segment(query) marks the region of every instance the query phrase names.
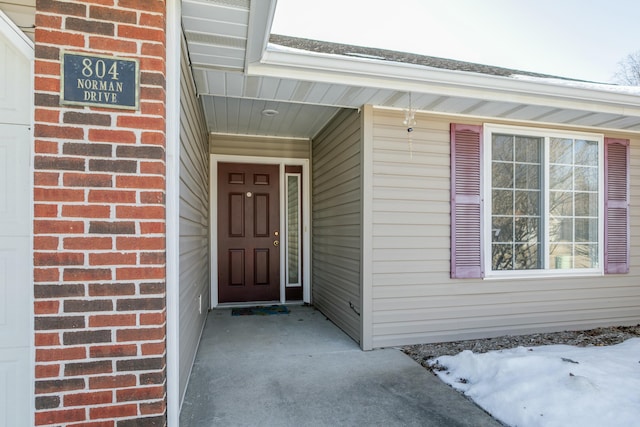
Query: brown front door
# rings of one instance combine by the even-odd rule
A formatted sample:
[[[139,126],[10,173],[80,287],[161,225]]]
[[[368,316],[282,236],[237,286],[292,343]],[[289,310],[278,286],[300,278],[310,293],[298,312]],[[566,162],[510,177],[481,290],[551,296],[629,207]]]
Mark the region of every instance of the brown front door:
[[[278,165],[243,164],[235,163],[218,163],[218,296],[220,302],[274,301],[280,299],[280,268],[279,169]]]

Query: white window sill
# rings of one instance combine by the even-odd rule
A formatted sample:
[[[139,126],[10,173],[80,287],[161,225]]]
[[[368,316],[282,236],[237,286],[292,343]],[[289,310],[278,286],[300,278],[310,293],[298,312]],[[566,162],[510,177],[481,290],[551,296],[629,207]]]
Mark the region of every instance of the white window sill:
[[[575,271],[560,273],[553,271],[549,271],[532,273],[528,272],[521,274],[497,274],[486,275],[483,280],[493,281],[522,279],[526,280],[543,279],[559,279],[557,278],[566,279],[592,277],[600,277],[604,276],[604,271],[600,270],[590,270],[588,271],[583,271],[577,272]]]

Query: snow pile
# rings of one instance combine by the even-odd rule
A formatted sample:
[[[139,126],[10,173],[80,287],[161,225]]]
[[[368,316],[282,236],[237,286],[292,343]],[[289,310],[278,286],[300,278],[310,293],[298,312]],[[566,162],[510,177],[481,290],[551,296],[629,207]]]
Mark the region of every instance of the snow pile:
[[[466,350],[455,356],[441,356],[429,363],[442,380],[469,397],[499,420],[513,427],[555,426],[562,427],[573,426],[590,427],[613,426],[640,426],[640,338],[634,338],[617,345],[606,347],[577,347],[561,345],[509,349],[480,354]]]

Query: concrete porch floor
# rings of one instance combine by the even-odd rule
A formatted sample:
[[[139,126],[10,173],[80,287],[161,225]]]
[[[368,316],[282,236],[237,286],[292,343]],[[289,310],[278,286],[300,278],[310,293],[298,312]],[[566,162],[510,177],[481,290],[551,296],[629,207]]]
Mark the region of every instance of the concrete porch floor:
[[[397,349],[384,349],[365,352],[321,313],[311,307],[293,306],[290,314],[262,316],[231,316],[231,309],[214,310],[209,315],[189,382],[180,417],[180,427],[231,426],[437,426],[497,426],[501,425],[470,401],[453,390]]]

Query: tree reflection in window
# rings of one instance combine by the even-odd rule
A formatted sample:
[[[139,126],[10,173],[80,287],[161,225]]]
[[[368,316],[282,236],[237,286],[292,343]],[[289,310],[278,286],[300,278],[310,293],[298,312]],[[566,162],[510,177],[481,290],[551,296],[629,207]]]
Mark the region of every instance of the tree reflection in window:
[[[541,268],[541,214],[542,138],[522,136],[493,134],[492,142],[492,270],[524,270]]]
[[[287,286],[300,285],[300,214],[300,175],[296,174],[286,174],[287,196],[287,222],[286,226],[287,234],[286,248],[287,256]]]
[[[491,154],[491,256],[492,270],[569,269],[597,267],[598,255],[598,199],[599,177],[598,142],[567,138],[551,138],[498,134],[492,134]],[[548,164],[545,170],[545,150],[548,150]],[[549,227],[545,236],[544,227],[546,223]],[[548,255],[549,265],[544,265]]]

